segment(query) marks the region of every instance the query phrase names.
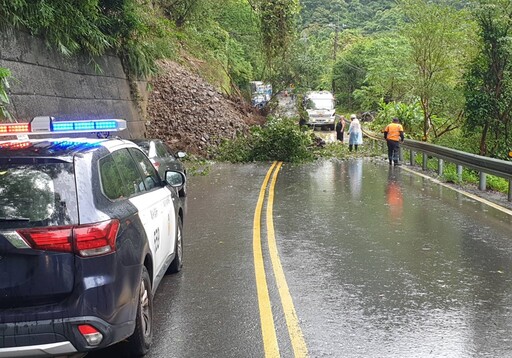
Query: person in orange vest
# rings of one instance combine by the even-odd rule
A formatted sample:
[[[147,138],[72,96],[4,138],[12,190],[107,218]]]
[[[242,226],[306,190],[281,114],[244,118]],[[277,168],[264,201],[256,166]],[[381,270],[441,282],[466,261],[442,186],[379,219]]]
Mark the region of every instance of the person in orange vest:
[[[400,165],[399,161],[399,145],[404,139],[404,133],[403,126],[399,122],[398,118],[394,117],[392,121],[384,130],[384,137],[387,143],[389,164]]]

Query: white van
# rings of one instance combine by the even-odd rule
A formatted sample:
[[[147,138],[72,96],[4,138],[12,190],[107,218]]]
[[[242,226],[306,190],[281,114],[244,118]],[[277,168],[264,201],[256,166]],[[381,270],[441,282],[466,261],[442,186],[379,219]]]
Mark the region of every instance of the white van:
[[[334,130],[335,126],[335,99],[331,92],[327,91],[312,91],[305,94],[303,106],[308,115],[306,122],[307,125],[314,128],[316,126],[324,128],[327,127],[331,130]]]

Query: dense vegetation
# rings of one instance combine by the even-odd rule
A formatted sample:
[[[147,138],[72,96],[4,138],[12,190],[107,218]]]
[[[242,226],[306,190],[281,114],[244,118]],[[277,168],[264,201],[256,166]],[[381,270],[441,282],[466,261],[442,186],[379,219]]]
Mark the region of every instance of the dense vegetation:
[[[302,38],[307,39],[308,45],[304,53],[315,53],[316,59],[323,59],[323,72],[317,68],[310,78],[305,78],[306,71],[302,72],[302,81],[312,87],[333,88],[343,111],[372,111],[378,113],[372,128],[379,129],[394,115],[401,117],[409,137],[433,142],[471,152],[504,159],[512,146],[510,114],[512,84],[510,75],[512,50],[510,39],[512,2],[507,0],[439,1],[411,0],[385,1],[332,1],[327,4],[314,0],[304,0]]]
[[[378,130],[394,115],[400,116],[408,136],[496,158],[505,158],[512,144],[510,107],[512,103],[512,48],[510,40],[512,0],[432,0],[203,0],[0,0],[0,19],[5,28],[16,27],[45,38],[47,43],[69,56],[82,51],[94,56],[113,50],[122,58],[127,72],[133,76],[149,76],[157,70],[155,63],[160,58],[195,59],[206,77],[227,93],[244,89],[251,80],[269,80],[277,91],[293,84],[298,91],[321,88],[334,90],[341,112],[376,112],[376,119],[371,125]],[[8,100],[3,86],[0,92],[0,110]],[[1,84],[10,76],[6,69],[0,72]]]

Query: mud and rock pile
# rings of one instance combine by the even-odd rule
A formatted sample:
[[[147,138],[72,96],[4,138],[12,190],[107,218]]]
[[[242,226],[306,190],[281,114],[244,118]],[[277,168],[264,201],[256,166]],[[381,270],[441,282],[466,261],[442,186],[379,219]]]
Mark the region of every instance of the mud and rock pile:
[[[152,91],[149,97],[147,109],[149,122],[147,126],[147,136],[163,139],[173,150],[180,150],[203,157],[208,157],[209,149],[216,146],[225,138],[234,138],[239,133],[246,133],[251,125],[263,123],[264,119],[248,104],[242,100],[236,102],[225,97],[207,82],[184,67],[172,61],[161,62],[161,73],[151,81]]]

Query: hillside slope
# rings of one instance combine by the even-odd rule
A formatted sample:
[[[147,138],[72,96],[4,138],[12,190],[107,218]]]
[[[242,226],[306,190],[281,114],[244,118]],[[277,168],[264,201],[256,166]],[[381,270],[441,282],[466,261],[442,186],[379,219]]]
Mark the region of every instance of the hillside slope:
[[[148,118],[147,133],[149,137],[161,138],[175,150],[181,150],[204,157],[208,157],[208,150],[216,146],[225,138],[233,138],[239,133],[244,133],[248,131],[250,125],[263,123],[264,119],[249,105],[241,100],[237,102],[225,97],[207,82],[178,63],[170,61],[160,62],[161,73],[151,81],[152,91],[148,100]]]

